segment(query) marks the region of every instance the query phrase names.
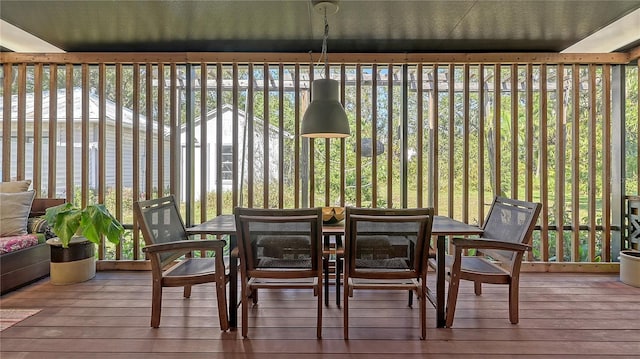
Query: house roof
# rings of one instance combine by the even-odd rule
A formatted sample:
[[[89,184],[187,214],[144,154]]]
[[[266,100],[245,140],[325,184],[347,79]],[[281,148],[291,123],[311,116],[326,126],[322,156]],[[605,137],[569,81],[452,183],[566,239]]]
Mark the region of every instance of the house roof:
[[[233,107],[229,104],[224,104],[222,107],[222,114],[223,118],[230,119],[233,113]],[[207,117],[208,121],[215,120],[218,118],[218,113],[217,109],[213,109],[207,113]],[[238,109],[238,118],[240,123],[243,123],[246,118],[246,114],[244,110]],[[274,135],[280,135],[280,131],[278,127],[273,125],[269,125],[270,132]],[[263,119],[254,116],[253,118],[255,123],[261,127],[264,123]],[[294,137],[290,132],[284,131],[282,133],[283,137],[292,138]],[[199,126],[201,122],[201,118],[199,115],[194,121],[194,126]],[[186,130],[186,124],[181,125],[181,133],[184,133]]]
[[[56,92],[57,122],[64,123],[67,117],[66,108],[66,89],[60,89]],[[100,109],[99,96],[95,93],[91,91],[88,95],[88,111],[89,115],[88,120],[91,122],[99,122],[99,107]],[[73,114],[74,120],[78,120],[82,118],[83,108],[82,88],[77,87],[73,89]],[[35,108],[34,93],[26,93],[25,100],[25,121],[32,122],[35,117]],[[43,91],[42,96],[42,110],[41,114],[43,122],[48,122],[50,113],[50,91]],[[105,101],[105,117],[107,122],[115,122],[116,118],[116,103],[107,99]],[[131,109],[122,107],[122,122],[124,127],[132,127],[134,114]],[[11,120],[15,122],[18,118],[18,95],[13,95],[11,102]],[[146,116],[143,114],[139,114],[140,123],[146,123]],[[0,118],[2,118],[4,102],[0,100]]]

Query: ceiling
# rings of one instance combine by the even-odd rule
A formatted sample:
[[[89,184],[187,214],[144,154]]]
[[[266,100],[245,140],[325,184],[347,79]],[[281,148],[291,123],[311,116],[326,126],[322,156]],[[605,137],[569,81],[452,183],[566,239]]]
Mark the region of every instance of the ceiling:
[[[193,0],[64,1],[0,0],[0,18],[68,52],[321,52],[324,17],[313,9],[309,0],[268,1],[230,0],[197,1]],[[328,52],[342,53],[501,52],[559,52],[571,45],[640,7],[639,0],[504,0],[500,1],[480,0],[388,0],[341,0],[338,13],[328,16],[329,29]],[[617,50],[625,50],[640,44],[636,42]]]

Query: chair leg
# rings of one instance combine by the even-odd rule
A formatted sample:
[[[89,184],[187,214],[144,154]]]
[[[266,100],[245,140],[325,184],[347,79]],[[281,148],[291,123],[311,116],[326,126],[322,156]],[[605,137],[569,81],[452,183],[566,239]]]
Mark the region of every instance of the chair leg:
[[[452,269],[449,283],[449,287],[446,308],[446,322],[445,326],[451,328],[454,318],[458,292],[459,289],[460,273],[453,270]]]
[[[218,312],[221,330],[226,331],[229,329],[229,323],[227,313],[226,287],[226,285],[223,274],[219,278],[216,282],[216,292],[217,298]]]
[[[509,319],[512,324],[517,324],[519,321],[519,286],[517,282],[511,282],[509,286]]]
[[[476,281],[474,281],[474,289],[475,295],[480,296],[482,292],[482,282]]]
[[[186,285],[185,287],[184,285],[183,296],[185,298],[190,298],[191,292],[191,285]]]
[[[155,328],[159,327],[161,315],[162,293],[162,287],[159,281],[153,281],[152,296],[152,306],[151,323],[151,327]]]
[[[314,290],[317,291],[318,295],[317,309],[317,338],[320,339],[322,338],[322,309],[323,305],[322,302],[323,292],[321,288],[318,288]],[[322,285],[319,282],[318,286]]]
[[[323,257],[324,282],[324,290],[325,296],[324,301],[325,306],[329,306],[329,258],[327,257]]]
[[[336,278],[335,276],[336,284],[336,304],[339,309],[341,305],[340,301],[341,283],[341,277],[343,270],[343,263],[342,258],[336,256],[336,274],[335,272]]]
[[[420,312],[421,332],[421,340],[425,340],[426,338],[426,284],[424,280],[420,281],[422,282],[418,299],[420,302]]]
[[[349,340],[349,324],[348,322],[349,314],[348,295],[350,291],[348,280],[345,275],[344,284],[344,288],[343,311],[343,336],[345,340]]]
[[[408,307],[412,307],[413,301],[413,291],[411,290],[409,290],[408,297]]]
[[[242,297],[241,301],[242,311],[242,334],[243,338],[247,338],[248,330],[248,308],[249,302],[248,298],[250,291],[250,287],[249,289],[246,280],[242,280],[241,297]]]

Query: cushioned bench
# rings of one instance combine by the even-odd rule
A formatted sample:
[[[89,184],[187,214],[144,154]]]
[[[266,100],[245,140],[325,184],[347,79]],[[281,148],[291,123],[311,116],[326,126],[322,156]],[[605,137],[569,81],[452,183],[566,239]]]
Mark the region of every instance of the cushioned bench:
[[[12,250],[6,253],[0,254],[0,294],[4,294],[12,290],[16,289],[48,275],[50,268],[50,248],[45,242],[47,237],[44,222],[37,217],[43,216],[46,208],[65,203],[65,199],[43,199],[37,198],[33,200],[31,208],[29,226],[29,232],[33,232],[26,235],[22,235],[17,237],[32,237],[31,246],[17,250],[13,245],[5,245],[5,250],[13,246]],[[31,240],[21,240],[14,244],[22,246]]]

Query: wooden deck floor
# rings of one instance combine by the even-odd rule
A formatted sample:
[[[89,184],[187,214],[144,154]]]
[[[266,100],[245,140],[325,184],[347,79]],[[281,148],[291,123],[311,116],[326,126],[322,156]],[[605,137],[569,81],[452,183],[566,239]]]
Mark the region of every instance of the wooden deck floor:
[[[342,339],[342,312],[335,304],[333,291],[330,306],[324,310],[323,340],[315,339],[315,301],[309,291],[262,291],[258,306],[251,309],[249,339],[243,340],[238,331],[220,332],[213,287],[195,287],[191,300],[182,299],[180,289],[166,289],[160,329],[149,328],[151,279],[149,272],[100,272],[93,280],[78,285],[52,286],[47,279],[0,297],[0,308],[41,308],[39,313],[0,332],[0,355],[1,359],[24,358],[253,358],[417,358],[440,358],[461,357],[494,358],[524,356],[531,358],[567,357],[638,358],[640,351],[640,290],[619,282],[617,275],[524,273],[521,282],[520,324],[513,326],[508,321],[506,287],[486,285],[482,297],[475,297],[471,286],[464,282],[460,292],[457,314],[453,329],[435,329],[434,309],[429,307],[427,340],[419,341],[418,307],[408,309],[406,293],[384,292],[358,292],[352,302],[350,340]]]

